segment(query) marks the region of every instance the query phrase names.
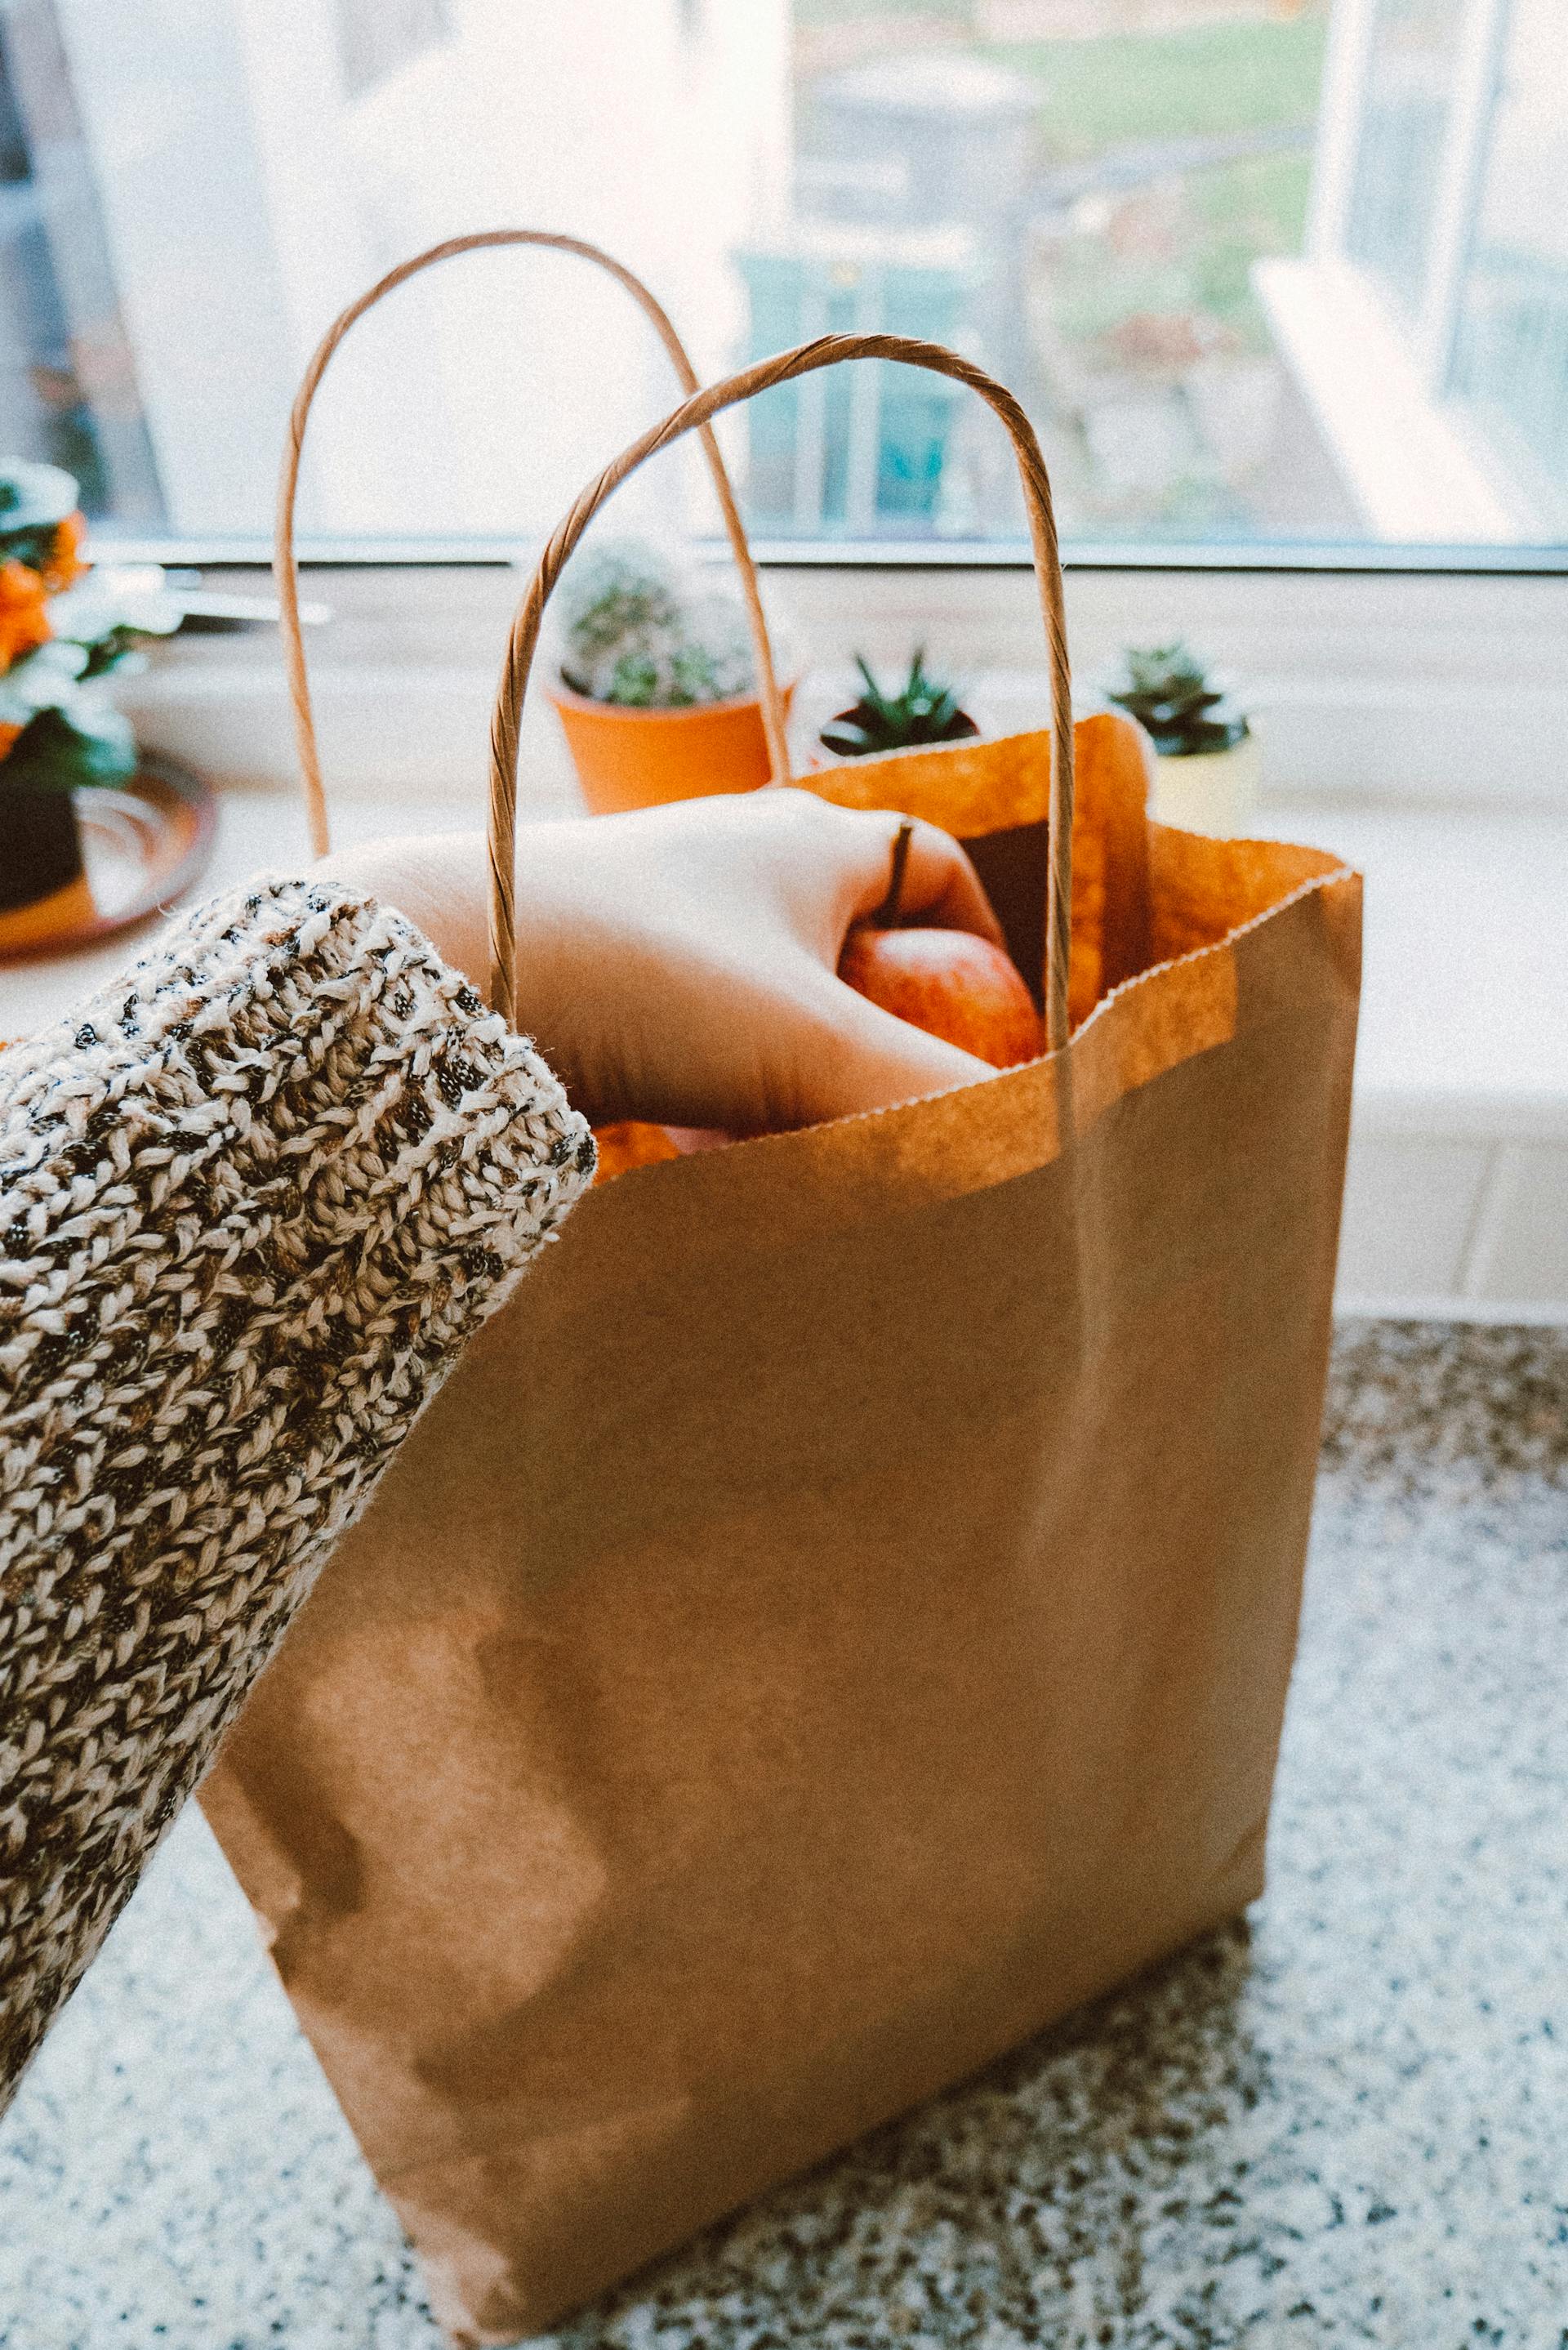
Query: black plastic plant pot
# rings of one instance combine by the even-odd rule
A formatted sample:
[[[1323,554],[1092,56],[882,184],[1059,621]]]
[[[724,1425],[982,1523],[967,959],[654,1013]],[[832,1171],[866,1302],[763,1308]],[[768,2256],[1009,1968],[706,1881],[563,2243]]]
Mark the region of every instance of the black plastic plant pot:
[[[16,911],[47,899],[78,878],[83,870],[82,844],[71,792],[61,789],[45,789],[5,782],[0,769],[0,914]]]
[[[821,746],[836,759],[846,760],[878,754],[888,750],[917,750],[939,747],[941,743],[979,737],[981,728],[966,711],[957,711],[940,733],[916,740],[888,743],[861,738],[862,705],[856,705],[836,713],[823,727],[817,738]]]

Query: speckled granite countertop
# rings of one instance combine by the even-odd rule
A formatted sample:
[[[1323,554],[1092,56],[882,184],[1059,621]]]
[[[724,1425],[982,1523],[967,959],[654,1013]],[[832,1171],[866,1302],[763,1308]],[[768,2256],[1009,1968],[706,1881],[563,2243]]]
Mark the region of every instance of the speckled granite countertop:
[[[1568,2349],[1568,1334],[1348,1325],[1337,1347],[1305,1617],[1272,1840],[1272,1890],[1251,1918],[732,2222],[552,2338],[560,2350],[1211,2350],[1374,2344],[1414,2350]],[[410,2261],[259,1955],[246,1911],[195,1814],[182,1823],[0,2127],[0,2342],[9,2350],[428,2350],[438,2343]]]

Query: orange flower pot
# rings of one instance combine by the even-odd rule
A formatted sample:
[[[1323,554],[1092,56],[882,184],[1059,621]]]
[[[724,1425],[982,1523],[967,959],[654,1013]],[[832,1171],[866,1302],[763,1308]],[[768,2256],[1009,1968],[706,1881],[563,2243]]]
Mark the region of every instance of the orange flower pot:
[[[592,813],[612,813],[715,794],[750,791],[768,782],[770,770],[760,702],[755,696],[678,709],[642,709],[597,702],[576,693],[556,681],[547,690],[560,719],[587,805]],[[782,692],[787,714],[794,688],[786,684]]]

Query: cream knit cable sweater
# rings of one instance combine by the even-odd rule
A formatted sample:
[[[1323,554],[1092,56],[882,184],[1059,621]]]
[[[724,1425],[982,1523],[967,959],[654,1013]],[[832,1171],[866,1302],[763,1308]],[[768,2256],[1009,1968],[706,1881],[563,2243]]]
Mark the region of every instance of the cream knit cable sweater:
[[[494,1309],[591,1177],[594,1146],[547,1067],[403,920],[328,884],[288,882],[232,895],[180,924],[128,978],[47,1035],[0,1054],[0,2109],[288,1623],[332,1542],[364,1504],[387,1461],[476,1326]]]

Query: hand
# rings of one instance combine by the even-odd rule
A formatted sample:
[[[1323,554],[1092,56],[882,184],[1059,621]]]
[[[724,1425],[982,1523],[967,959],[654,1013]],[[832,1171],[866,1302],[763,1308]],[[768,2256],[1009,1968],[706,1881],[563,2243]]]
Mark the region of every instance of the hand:
[[[707,797],[633,814],[524,825],[516,854],[517,1015],[564,1082],[574,1103],[597,1125],[628,1117],[750,1133],[797,1127],[954,1087],[995,1074],[982,1062],[878,1009],[836,979],[836,965],[849,925],[884,902],[899,819],[891,814],[843,811],[800,789]],[[488,966],[484,844],[470,836],[388,841],[328,858],[326,870],[404,912],[483,992]],[[916,825],[903,882],[900,912],[1000,941],[1001,933],[976,876],[958,844],[931,826]]]

